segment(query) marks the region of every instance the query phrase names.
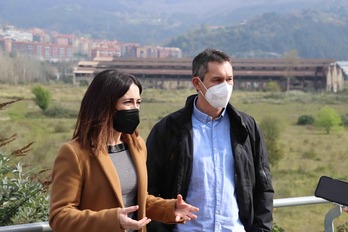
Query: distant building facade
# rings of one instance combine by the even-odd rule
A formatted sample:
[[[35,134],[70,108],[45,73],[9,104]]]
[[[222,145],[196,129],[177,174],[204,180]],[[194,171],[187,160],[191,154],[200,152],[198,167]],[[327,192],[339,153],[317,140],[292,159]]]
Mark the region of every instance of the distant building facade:
[[[17,55],[34,57],[40,60],[53,62],[72,61],[74,58],[74,52],[72,42],[74,36],[68,35],[62,35],[58,34],[53,37],[45,33],[39,29],[33,29],[26,31],[21,31],[12,29],[10,30],[0,32],[0,50],[7,53],[11,54],[13,56],[19,56]]]
[[[232,61],[234,72],[235,85],[236,89],[251,90],[264,90],[266,86],[269,82],[277,82],[283,91],[313,90],[342,91],[344,87],[341,69],[337,67],[335,59],[298,59],[297,62],[290,63],[285,59],[239,59],[233,58]],[[191,69],[192,59],[186,58],[153,58],[146,57],[142,58],[128,58],[96,59],[93,61],[80,61],[74,69],[74,84],[81,82],[85,82],[90,83],[96,74],[108,68],[114,68],[134,75],[142,81],[143,85],[147,88],[172,88],[176,89],[181,88],[192,88],[192,71]],[[140,51],[146,52],[145,49]]]
[[[57,62],[68,61],[72,61],[73,59],[73,50],[72,46],[61,45],[53,44],[49,44],[33,42],[12,41],[12,49],[10,53],[10,54],[14,56],[19,55],[23,55],[28,56],[35,57],[40,60],[44,61]]]
[[[97,40],[81,37],[83,38],[78,38],[74,35],[70,34],[60,34],[56,32],[46,32],[42,29],[34,28],[26,30],[18,30],[13,27],[7,27],[7,29],[0,32],[0,51],[8,53],[14,56],[21,55],[31,56],[44,61],[57,62],[79,60],[110,59],[117,57],[138,58],[182,58],[182,51],[178,48],[154,46],[141,46],[136,43],[127,43],[115,41]]]

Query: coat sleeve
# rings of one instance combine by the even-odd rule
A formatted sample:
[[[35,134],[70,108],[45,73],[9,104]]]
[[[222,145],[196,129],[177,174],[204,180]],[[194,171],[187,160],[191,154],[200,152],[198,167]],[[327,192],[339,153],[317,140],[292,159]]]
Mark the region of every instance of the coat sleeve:
[[[159,175],[163,166],[164,152],[164,145],[162,144],[165,139],[165,135],[161,132],[160,127],[161,129],[161,124],[156,124],[153,128],[148,136],[146,141],[147,153],[147,158],[146,162],[148,174],[148,190],[149,194],[156,196],[161,196],[161,176]]]
[[[82,210],[78,209],[80,202],[80,198],[82,194],[83,188],[84,171],[78,156],[74,149],[68,144],[64,144],[60,149],[54,163],[52,173],[52,182],[50,200],[50,205],[49,222],[52,229],[56,232],[70,231],[79,232],[90,231],[88,232],[110,231],[115,232],[122,231],[119,221],[120,208],[105,209],[97,212],[90,210]]]
[[[158,197],[163,197],[163,187],[165,179],[163,175],[163,171],[165,156],[166,154],[165,149],[167,148],[165,144],[166,138],[165,130],[163,128],[166,124],[166,120],[162,120],[154,126],[147,138],[146,142],[147,150],[147,162],[146,160],[148,175],[148,185],[149,199],[147,206],[147,216],[153,220],[147,226],[147,231],[172,231],[172,227],[175,222],[174,212],[176,199],[170,200],[169,203],[163,205]],[[160,216],[159,212],[164,212],[164,214]]]
[[[253,149],[255,161],[256,187],[254,191],[254,218],[251,232],[252,231],[272,231],[273,219],[272,213],[273,209],[273,199],[274,191],[271,178],[269,162],[267,156],[267,151],[264,139],[261,130],[255,122],[254,135],[254,149]]]
[[[168,224],[173,224],[179,222],[175,222],[175,215],[176,199],[164,199],[159,197],[155,197],[152,195],[148,195],[146,206],[146,213],[148,217],[152,220]]]

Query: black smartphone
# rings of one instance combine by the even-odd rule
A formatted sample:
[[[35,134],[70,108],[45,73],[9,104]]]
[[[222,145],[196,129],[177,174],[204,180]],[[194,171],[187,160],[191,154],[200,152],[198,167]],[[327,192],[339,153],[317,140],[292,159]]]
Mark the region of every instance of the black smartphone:
[[[315,191],[315,195],[316,197],[320,197],[327,200],[344,206],[348,206],[348,182],[336,179],[326,176],[325,176],[320,177],[320,178]]]

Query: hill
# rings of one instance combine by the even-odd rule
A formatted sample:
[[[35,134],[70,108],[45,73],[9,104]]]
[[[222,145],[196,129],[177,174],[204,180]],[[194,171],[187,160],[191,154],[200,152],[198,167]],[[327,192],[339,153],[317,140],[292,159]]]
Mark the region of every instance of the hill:
[[[192,56],[206,47],[213,47],[222,49],[235,57],[243,58],[258,57],[262,58],[269,57],[281,57],[286,52],[290,50],[297,50],[299,57],[304,58],[333,58],[339,60],[348,60],[348,13],[347,8],[339,7],[341,8],[333,8],[329,11],[307,10],[296,11],[291,13],[265,13],[255,19],[232,26],[215,28],[208,25],[204,25],[187,33],[172,39],[167,45],[181,48],[186,56]]]
[[[43,0],[0,0],[0,25],[10,24],[20,28],[29,28],[36,27],[79,36],[140,43],[142,45],[154,45],[173,46],[182,48],[185,56],[192,56],[205,47],[217,47],[225,50],[237,57],[280,57],[285,51],[296,49],[301,57],[331,58],[346,59],[346,49],[343,44],[347,42],[347,13],[348,3],[344,0],[334,0],[330,1],[322,0],[257,0],[253,1],[229,0],[218,0],[214,1],[206,0],[107,0],[96,1],[90,0],[76,0],[72,2],[68,0],[47,1]]]

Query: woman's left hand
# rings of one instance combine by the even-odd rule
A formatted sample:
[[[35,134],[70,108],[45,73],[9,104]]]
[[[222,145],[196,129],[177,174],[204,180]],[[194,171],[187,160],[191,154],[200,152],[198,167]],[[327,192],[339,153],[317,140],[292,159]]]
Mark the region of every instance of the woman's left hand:
[[[193,212],[198,212],[199,208],[198,208],[186,203],[183,199],[181,194],[177,194],[177,199],[175,213],[175,217],[176,215],[175,221],[178,222],[183,221],[184,223],[191,220],[192,219],[196,219],[197,217],[198,216],[192,213]]]

